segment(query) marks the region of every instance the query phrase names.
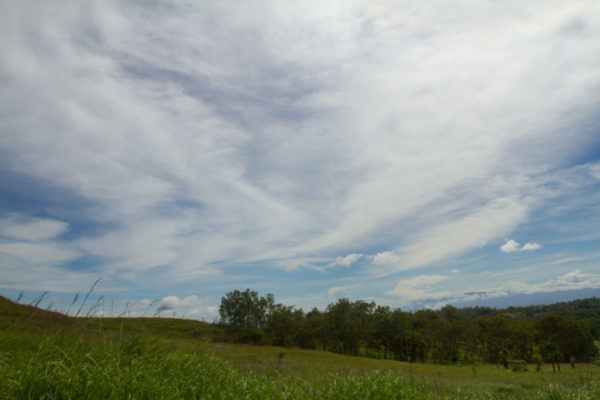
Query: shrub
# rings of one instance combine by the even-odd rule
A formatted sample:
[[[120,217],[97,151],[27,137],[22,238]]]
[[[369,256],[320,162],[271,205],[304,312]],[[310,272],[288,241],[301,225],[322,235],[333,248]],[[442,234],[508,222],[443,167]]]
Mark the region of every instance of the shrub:
[[[534,353],[532,357],[532,361],[536,364],[536,371],[539,373],[543,364],[543,360],[542,356],[538,353]]]
[[[510,368],[515,372],[519,372],[526,371],[528,370],[526,361],[521,359],[517,360],[510,360]]]

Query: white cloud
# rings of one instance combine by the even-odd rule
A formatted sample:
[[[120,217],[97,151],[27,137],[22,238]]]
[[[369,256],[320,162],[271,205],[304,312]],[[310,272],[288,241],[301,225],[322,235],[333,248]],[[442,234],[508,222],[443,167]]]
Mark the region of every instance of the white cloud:
[[[397,265],[401,262],[401,258],[395,253],[391,251],[383,251],[385,252],[380,252],[373,256],[372,260],[372,264],[378,265],[393,266]]]
[[[184,298],[180,298],[177,296],[168,296],[163,298],[159,304],[157,308],[158,312],[164,311],[168,311],[176,309],[182,307],[187,307],[200,305],[202,303],[196,295],[192,295]]]
[[[209,321],[216,320],[218,308],[205,299],[200,299],[195,295],[191,295],[183,298],[176,296],[167,296],[162,299],[156,308],[156,313],[159,315],[174,315],[181,318],[186,318],[201,319]]]
[[[0,253],[0,267],[2,274],[2,282],[0,282],[0,287],[29,291],[67,292],[72,293],[86,290],[99,277],[97,271],[88,271],[66,270],[58,263],[67,261],[68,257],[62,256],[54,256],[46,251],[50,255],[43,259],[44,249],[37,254],[34,260],[30,256],[28,260],[20,260],[6,254]],[[51,258],[55,259],[51,263]]]
[[[350,291],[360,286],[360,284],[352,284],[354,285],[339,286],[335,286],[330,288],[327,293],[329,299],[332,299],[337,296],[341,293],[345,293]]]
[[[578,269],[549,280],[538,283],[529,283],[521,281],[508,281],[497,286],[473,288],[458,290],[434,290],[430,287],[423,290],[424,285],[419,285],[420,290],[414,290],[415,284],[399,282],[395,289],[386,293],[399,297],[404,305],[412,303],[425,304],[437,308],[449,303],[472,301],[502,297],[517,294],[548,293],[560,291],[600,288],[600,274],[583,273]],[[432,279],[432,283],[436,283],[436,279]],[[425,282],[428,278],[422,278]]]
[[[59,244],[48,242],[37,243],[23,242],[12,242],[10,243],[0,243],[0,255],[10,256],[32,264],[39,264],[44,263],[52,265],[73,260],[79,257],[81,254],[68,248],[68,247]]]
[[[597,179],[600,179],[600,162],[596,162],[598,163],[591,164],[589,167],[590,174]]]
[[[408,298],[417,299],[422,297],[427,294],[426,290],[439,283],[448,279],[448,276],[442,275],[419,275],[413,278],[403,280],[399,281],[393,290],[384,293],[395,296],[400,296],[404,298]]]
[[[353,253],[352,253],[342,257],[343,256],[338,256],[334,261],[329,264],[328,265],[328,266],[333,267],[338,266],[349,267],[354,263],[359,260],[363,257],[363,254]]]
[[[322,263],[325,259],[317,258],[296,258],[294,259],[285,259],[279,262],[284,266],[286,271],[291,272],[297,271],[301,269],[311,270],[315,271],[324,272],[324,268],[316,264]]]
[[[101,266],[110,274],[125,274],[133,281],[152,280],[149,270],[168,267],[171,280],[213,275],[230,267],[254,262],[291,271],[322,266],[338,254],[349,254],[333,263],[347,267],[358,261],[351,258],[368,248],[389,248],[373,257],[371,273],[380,276],[441,261],[510,234],[545,199],[566,191],[564,183],[550,191],[557,170],[575,157],[591,136],[583,129],[600,104],[598,65],[600,61],[600,19],[593,2],[529,2],[513,7],[473,4],[401,7],[392,2],[298,2],[287,8],[269,0],[231,7],[215,2],[173,4],[158,11],[145,3],[51,4],[3,3],[0,10],[0,38],[4,55],[0,61],[0,80],[5,83],[0,104],[6,115],[0,128],[0,166],[66,192],[94,210],[84,214],[91,226],[99,222],[105,229],[86,232],[73,245],[87,255],[109,260]],[[4,235],[19,242],[3,246],[4,253],[25,263],[38,262],[45,250],[57,263],[70,261],[77,251],[68,246],[44,243],[34,248],[23,242],[56,238],[68,228],[67,222],[36,219],[20,227],[1,228]],[[597,176],[597,164],[585,174]],[[522,247],[534,251],[535,242]]]
[[[521,249],[523,251],[530,251],[537,250],[541,248],[541,245],[537,243],[531,243],[527,242]]]
[[[489,240],[510,231],[523,219],[527,212],[526,202],[511,198],[501,198],[492,201],[481,207],[472,209],[467,215],[453,218],[449,221],[440,222],[433,227],[422,232],[414,242],[401,250],[405,256],[405,263],[406,267],[414,268],[423,266],[437,261],[457,255],[478,247],[481,241]]]
[[[18,266],[22,269],[45,265],[48,269],[77,259],[83,254],[78,248],[70,243],[62,243],[55,238],[68,230],[68,224],[54,219],[44,218],[33,218],[18,214],[13,214],[0,220],[0,268],[2,268],[5,282],[9,280],[10,270]]]
[[[508,253],[520,251],[533,251],[541,249],[541,245],[537,243],[532,243],[528,242],[522,246],[517,242],[511,239],[501,245],[500,250],[505,253]]]
[[[511,231],[526,214],[527,207],[525,202],[510,198],[499,198],[470,211],[466,215],[446,217],[429,228],[424,229],[416,236],[407,240],[407,244],[395,252],[389,251],[378,253],[373,257],[371,272],[377,276],[386,276],[404,270],[419,268],[435,262],[455,256],[478,247],[482,240],[488,240]]]
[[[520,250],[520,244],[517,242],[511,239],[501,246],[500,249],[503,252],[508,253],[518,251]]]
[[[414,287],[419,287],[432,285],[448,279],[448,277],[443,275],[420,275],[413,278],[401,281],[402,284],[407,286]]]
[[[587,288],[600,288],[600,274],[595,274],[583,273],[579,270],[575,270],[565,274],[555,279],[533,286],[531,290],[547,292],[565,290],[573,290]]]
[[[592,257],[570,257],[568,258],[563,258],[550,262],[550,264],[555,265],[563,264],[568,263],[580,261],[585,260],[590,258]]]
[[[69,225],[62,221],[44,218],[30,218],[20,215],[12,215],[0,220],[0,236],[11,239],[37,241],[42,240],[51,239],[67,231]]]

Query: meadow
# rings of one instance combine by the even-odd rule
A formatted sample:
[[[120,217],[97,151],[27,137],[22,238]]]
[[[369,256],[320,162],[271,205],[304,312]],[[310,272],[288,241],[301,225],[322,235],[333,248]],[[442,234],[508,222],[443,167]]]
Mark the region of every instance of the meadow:
[[[600,367],[590,364],[564,365],[561,373],[553,373],[550,365],[543,365],[539,372],[530,364],[528,370],[517,372],[490,364],[449,365],[421,364],[347,356],[319,351],[226,343],[228,333],[222,327],[204,322],[162,318],[74,318],[0,299],[0,398],[9,399],[310,399],[600,399]]]

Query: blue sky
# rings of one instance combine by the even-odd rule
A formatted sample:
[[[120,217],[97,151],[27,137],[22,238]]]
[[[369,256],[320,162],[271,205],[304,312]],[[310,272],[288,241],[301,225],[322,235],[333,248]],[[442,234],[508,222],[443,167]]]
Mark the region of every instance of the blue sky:
[[[24,290],[26,302],[48,289],[45,304],[64,310],[76,292],[84,292],[101,276],[95,295],[111,299],[112,308],[138,313],[148,305],[191,318],[214,319],[220,296],[231,290],[249,287],[304,308],[322,307],[342,296],[407,308],[473,303],[537,293],[600,293],[600,10],[596,1],[469,1],[465,2],[375,1],[285,1],[248,1],[73,2],[5,1],[0,6],[0,250],[0,293],[12,297]]]

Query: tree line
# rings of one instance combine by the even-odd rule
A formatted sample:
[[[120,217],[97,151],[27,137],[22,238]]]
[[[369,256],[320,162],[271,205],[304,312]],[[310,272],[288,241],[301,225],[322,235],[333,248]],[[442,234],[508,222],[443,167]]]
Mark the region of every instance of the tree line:
[[[321,310],[314,308],[307,312],[295,307],[276,303],[273,295],[260,296],[255,290],[231,291],[222,298],[219,310],[221,323],[238,333],[237,340],[244,342],[330,351],[337,353],[414,362],[454,363],[463,362],[484,362],[508,366],[520,363],[549,363],[560,368],[560,363],[590,362],[594,360],[598,353],[588,320],[555,313],[546,313],[533,318],[523,313],[516,315],[493,309],[463,310],[447,305],[439,310],[424,309],[414,312],[408,312],[360,300],[353,301],[343,298]]]

